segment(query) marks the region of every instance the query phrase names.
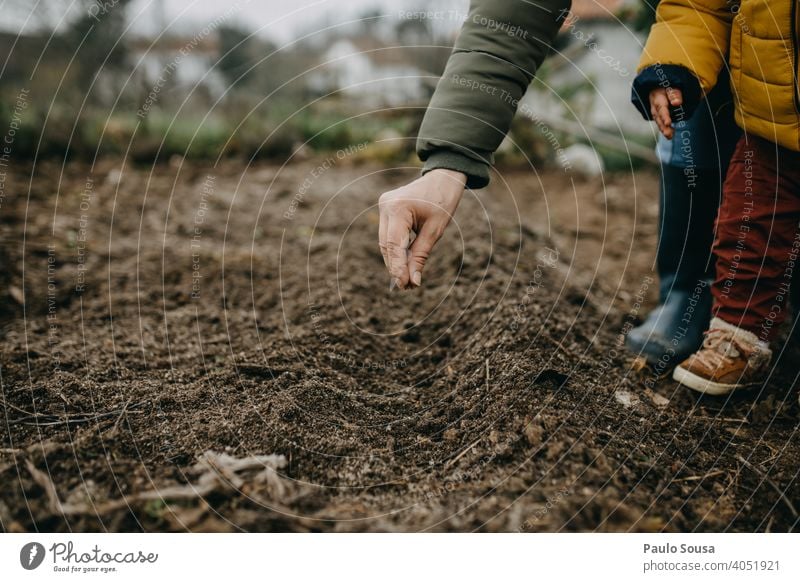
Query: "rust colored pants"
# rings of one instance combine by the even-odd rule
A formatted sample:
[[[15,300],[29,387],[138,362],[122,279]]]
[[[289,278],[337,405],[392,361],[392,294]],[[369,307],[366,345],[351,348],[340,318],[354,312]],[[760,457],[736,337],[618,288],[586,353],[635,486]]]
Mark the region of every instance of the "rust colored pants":
[[[717,258],[715,283],[712,289],[714,300],[713,314],[727,322],[752,332],[761,340],[768,341],[773,338],[778,327],[789,313],[789,288],[793,274],[800,274],[800,153],[783,148],[767,140],[751,135],[744,135],[737,144],[724,185],[722,202],[717,219],[714,252]]]

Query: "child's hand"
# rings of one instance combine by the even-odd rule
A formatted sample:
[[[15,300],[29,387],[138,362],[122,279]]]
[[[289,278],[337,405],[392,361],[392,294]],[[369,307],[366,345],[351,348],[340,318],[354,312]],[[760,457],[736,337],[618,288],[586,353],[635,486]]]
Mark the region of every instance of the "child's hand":
[[[675,107],[682,105],[683,101],[681,90],[676,88],[665,88],[659,87],[651,91],[649,96],[651,116],[655,120],[660,131],[668,139],[672,139],[674,133],[670,111],[670,106]]]

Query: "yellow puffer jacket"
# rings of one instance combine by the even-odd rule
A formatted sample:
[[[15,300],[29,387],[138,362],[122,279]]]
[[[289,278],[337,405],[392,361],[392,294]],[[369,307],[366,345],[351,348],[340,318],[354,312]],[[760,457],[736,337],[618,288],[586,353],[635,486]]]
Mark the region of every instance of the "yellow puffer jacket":
[[[736,2],[729,0],[661,0],[657,10],[657,22],[652,28],[640,62],[639,71],[658,65],[678,65],[688,68],[699,81],[703,96],[715,86],[719,74],[727,59],[731,73],[731,84],[736,104],[736,121],[745,131],[762,137],[795,151],[800,151],[800,102],[797,79],[798,63],[798,0],[743,0]]]

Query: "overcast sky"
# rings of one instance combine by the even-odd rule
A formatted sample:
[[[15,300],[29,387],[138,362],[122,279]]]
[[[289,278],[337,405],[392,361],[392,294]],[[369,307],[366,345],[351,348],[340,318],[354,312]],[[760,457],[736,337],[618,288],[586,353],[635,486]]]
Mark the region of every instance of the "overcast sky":
[[[299,29],[333,18],[344,20],[355,17],[372,6],[388,9],[389,4],[387,0],[223,0],[163,0],[165,17],[168,23],[175,21],[178,27],[195,27],[205,22],[210,22],[232,8],[236,11],[230,19],[278,40],[285,41],[291,39]],[[152,26],[159,20],[157,0],[135,0],[129,11],[129,15],[142,14],[138,20],[141,27]]]
[[[377,8],[394,17],[402,10],[437,9],[466,11],[468,0],[134,0],[128,10],[128,16],[134,20],[134,30],[140,33],[153,34],[162,18],[172,28],[184,32],[199,28],[230,10],[234,10],[230,20],[244,25],[250,29],[280,42],[291,40],[299,32],[356,18],[369,9]],[[1,28],[18,31],[22,28],[32,8],[38,5],[40,13],[45,14],[49,23],[59,22],[65,7],[70,5],[70,0],[0,0],[0,8],[4,15],[0,23]],[[113,11],[114,0],[97,0],[98,6],[106,6]],[[29,31],[36,26],[37,19],[29,19],[24,28]],[[74,15],[84,4],[74,1],[70,13]]]

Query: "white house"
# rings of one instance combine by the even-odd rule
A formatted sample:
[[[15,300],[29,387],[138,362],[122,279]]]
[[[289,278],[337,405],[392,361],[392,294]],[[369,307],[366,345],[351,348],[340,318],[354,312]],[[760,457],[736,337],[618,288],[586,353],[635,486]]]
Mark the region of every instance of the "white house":
[[[631,29],[619,15],[632,3],[622,0],[574,0],[570,14],[561,30],[563,48],[556,54],[550,56],[545,70],[550,70],[535,82],[524,103],[543,118],[555,116],[618,132],[620,127],[627,132],[640,133],[646,132],[646,126],[630,104],[631,85],[636,73],[636,68],[643,46],[643,34]],[[574,88],[581,84],[586,85],[583,90],[571,91],[564,88]]]
[[[336,91],[360,104],[375,107],[385,106],[389,107],[423,103],[429,98],[436,81],[411,63],[402,48],[384,47],[372,39],[361,37],[340,39],[334,42],[321,58],[322,66],[310,75],[307,80],[309,88],[322,96]]]

